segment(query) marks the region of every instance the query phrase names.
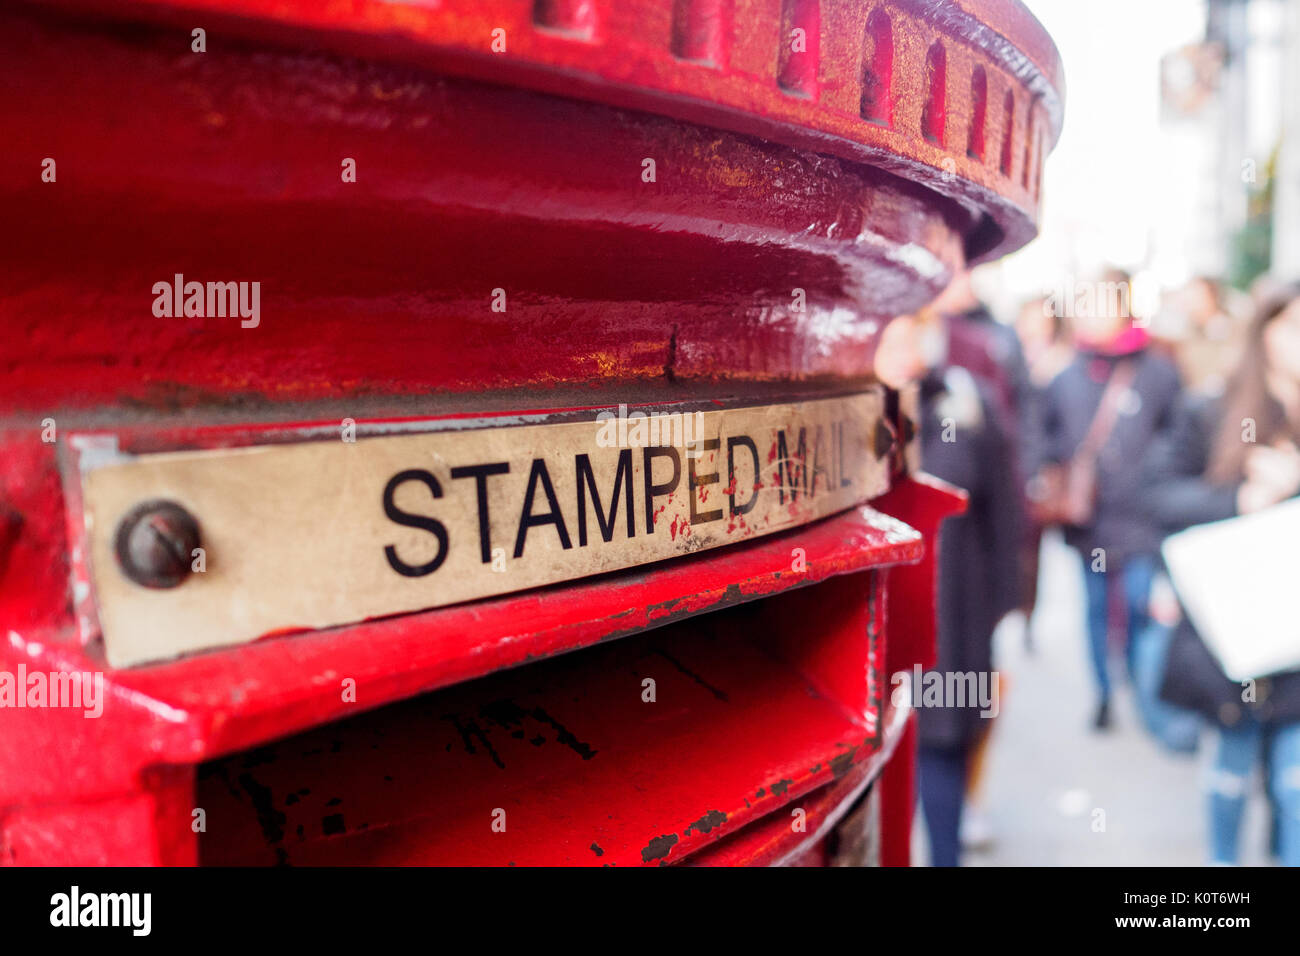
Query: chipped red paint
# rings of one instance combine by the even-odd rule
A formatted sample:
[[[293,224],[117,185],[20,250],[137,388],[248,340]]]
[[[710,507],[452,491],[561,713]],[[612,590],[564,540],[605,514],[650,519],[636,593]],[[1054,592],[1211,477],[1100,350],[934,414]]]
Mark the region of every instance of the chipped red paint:
[[[750,639],[755,620],[801,594],[797,590],[720,618],[689,617],[670,627],[402,704],[285,740],[205,766],[200,775],[198,799],[222,836],[198,841],[201,860],[214,863],[433,863],[451,860],[476,865],[639,865],[677,862],[849,773],[874,736],[834,698],[821,692],[811,657]],[[280,839],[265,838],[248,797],[268,791],[286,819]],[[491,810],[505,810],[507,839],[490,839]],[[332,803],[343,816],[336,833],[322,833],[320,820]],[[639,691],[645,678],[654,679],[661,709],[643,703]],[[839,579],[879,595],[869,575]],[[866,627],[865,615],[845,617],[840,628]],[[303,799],[285,802],[285,796],[306,789]],[[588,848],[593,841],[605,851],[597,858]]]
[[[270,639],[230,652],[222,651],[106,674],[111,700],[100,720],[87,720],[64,711],[14,711],[7,715],[14,733],[0,752],[0,806],[17,806],[66,804],[66,812],[75,814],[81,802],[134,787],[149,766],[186,765],[261,746],[284,736],[357,713],[358,706],[341,702],[338,681],[344,675],[357,680],[359,706],[367,710],[522,663],[552,656],[714,610],[839,579],[852,582],[854,571],[917,560],[922,547],[919,533],[903,537],[880,529],[870,511],[858,510],[811,527],[728,548],[720,560],[710,555],[689,556],[635,573],[585,581],[521,595],[291,637]],[[23,661],[29,670],[98,670],[104,667],[92,649],[77,649],[68,633],[27,631],[0,645],[0,668],[12,671]],[[27,818],[19,812],[5,817],[5,838],[10,848],[28,846]],[[787,571],[793,542],[807,551],[807,569],[798,575]],[[113,756],[90,761],[98,770],[88,777],[77,766],[98,748]],[[41,773],[32,772],[31,753],[48,753]],[[68,858],[14,857],[13,863]],[[79,743],[65,753],[62,742],[72,737]]]
[[[81,513],[70,435],[111,436],[126,453],[294,439],[306,424],[570,412],[618,404],[773,402],[854,392],[871,382],[874,344],[889,318],[928,302],[962,261],[1008,252],[1033,235],[1043,159],[1060,129],[1060,68],[1049,38],[1014,0],[722,0],[553,3],[453,0],[427,6],[364,0],[139,0],[127,5],[77,0],[0,11],[1,198],[11,242],[0,272],[0,667],[104,673],[108,699],[100,720],[57,709],[0,711],[0,863],[187,864],[237,858],[393,862],[756,863],[824,861],[821,826],[879,781],[884,862],[906,862],[912,798],[911,725],[886,707],[887,675],[931,653],[934,562],[922,553],[958,497],[924,477],[901,474],[878,504],[769,538],[585,581],[113,671],[93,635],[93,594],[72,594]],[[508,768],[518,861],[481,837],[485,796],[468,785],[436,802],[422,786],[387,792],[382,766],[427,755],[396,740],[323,771],[289,744],[343,734],[419,723],[424,702],[458,701],[459,713],[480,714],[493,687],[588,735],[592,755],[516,739],[510,719],[478,726]],[[324,774],[351,813],[293,803],[310,840],[259,825],[260,789],[226,805],[240,838],[210,843],[191,832],[190,813],[224,769],[256,759],[257,747],[282,754],[263,773],[287,825],[295,774]],[[261,282],[261,322],[152,315],[153,285],[178,273],[204,280]],[[680,706],[658,730],[636,695],[612,698],[596,676],[638,647],[679,663],[657,674]],[[478,739],[429,767],[478,781],[487,772]],[[811,30],[808,61],[777,53],[782,30]],[[783,820],[796,801],[815,825],[797,834]],[[190,53],[190,29],[203,23],[209,52]],[[357,704],[339,699],[343,676],[357,681]],[[508,52],[489,51],[494,27],[507,30]],[[340,181],[342,158],[357,159],[357,182]],[[735,654],[721,652],[736,627],[748,628]],[[57,160],[57,182],[40,181],[43,158]],[[506,291],[507,311],[492,311],[494,289]],[[936,43],[945,69],[924,66]]]

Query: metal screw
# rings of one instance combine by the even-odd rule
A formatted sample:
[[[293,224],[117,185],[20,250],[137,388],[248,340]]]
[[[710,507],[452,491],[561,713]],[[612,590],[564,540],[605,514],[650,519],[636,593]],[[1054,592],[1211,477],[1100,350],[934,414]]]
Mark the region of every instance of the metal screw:
[[[873,443],[873,452],[878,459],[883,459],[892,451],[896,443],[896,437],[892,428],[883,419],[879,419],[872,437]]]
[[[119,523],[115,538],[115,554],[124,574],[135,583],[152,588],[169,588],[178,586],[192,572],[192,551],[200,546],[199,526],[194,517],[180,505],[170,501],[152,500],[136,506]]]
[[[905,444],[910,444],[916,436],[917,432],[916,425],[911,418],[904,415],[901,418],[901,425],[902,439]]]

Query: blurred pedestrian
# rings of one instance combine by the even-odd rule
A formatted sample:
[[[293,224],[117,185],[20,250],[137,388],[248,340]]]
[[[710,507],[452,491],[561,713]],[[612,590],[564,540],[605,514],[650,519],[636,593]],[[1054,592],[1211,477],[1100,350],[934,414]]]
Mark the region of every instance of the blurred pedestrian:
[[[1027,477],[1037,474],[1043,462],[1045,440],[1043,415],[1048,385],[1073,361],[1075,350],[1061,307],[1049,297],[1039,297],[1024,303],[1017,316],[1015,330],[1023,348],[1029,381],[1028,403],[1036,412],[1024,422],[1028,428],[1037,428],[1038,434],[1027,443],[1022,443],[1022,468]],[[1036,603],[1043,524],[1035,519],[1034,510],[1029,508],[1021,560],[1022,584],[1022,609],[1025,619],[1025,647],[1031,653],[1035,643],[1032,628],[1034,610]]]
[[[1148,599],[1161,536],[1141,503],[1141,462],[1152,440],[1169,426],[1180,382],[1174,364],[1150,350],[1148,332],[1134,321],[1131,309],[1131,283],[1127,275],[1112,269],[1091,287],[1095,294],[1072,304],[1077,356],[1045,389],[1043,463],[1031,492],[1040,523],[1063,525],[1066,542],[1080,553],[1086,596],[1088,641],[1098,696],[1092,726],[1101,731],[1111,724],[1111,684],[1108,645],[1112,590],[1122,604],[1125,654],[1131,650],[1130,637],[1145,625]]]
[[[1246,296],[1227,288],[1209,276],[1198,276],[1163,297],[1160,309],[1152,321],[1152,335],[1160,340],[1175,360],[1185,387],[1192,391],[1212,395],[1221,394],[1229,376],[1241,360],[1249,318],[1250,304]]]
[[[1036,587],[1038,535],[1025,518],[1028,503],[1025,493],[1029,471],[1041,453],[1041,412],[1017,330],[996,320],[976,293],[971,269],[960,270],[945,290],[929,308],[945,317],[947,338],[947,364],[970,372],[995,400],[1000,429],[1008,437],[1011,456],[1009,475],[1016,495],[1020,496],[1018,526],[1024,530],[1015,559],[1026,646],[1033,645],[1029,627]],[[984,769],[995,720],[984,720],[980,737],[974,746],[969,764],[962,843],[967,848],[987,848],[994,840],[992,825],[979,800]]]
[[[1069,328],[1058,303],[1049,297],[1038,297],[1024,303],[1017,314],[1015,330],[1020,341],[1028,371],[1031,401],[1041,408],[1043,393],[1054,378],[1067,367],[1074,357],[1075,351]]]
[[[1018,603],[1017,548],[1021,534],[1021,498],[1014,480],[1012,442],[997,414],[997,401],[989,387],[965,369],[948,363],[947,325],[940,317],[930,312],[897,318],[884,330],[876,361],[883,380],[895,385],[900,377],[920,379],[920,446],[925,471],[965,489],[970,496],[966,512],[948,519],[942,525],[938,561],[936,662],[932,672],[947,686],[951,675],[971,676],[992,685],[997,679],[992,667],[992,634],[997,622]],[[961,818],[971,759],[991,713],[973,701],[944,700],[941,706],[924,705],[918,709],[918,754],[919,790],[934,866],[955,866],[959,863]]]
[[[1241,362],[1221,399],[1190,394],[1180,403],[1172,431],[1152,448],[1147,462],[1148,504],[1153,516],[1167,532],[1263,510],[1300,494],[1300,285],[1281,290],[1262,303],[1248,333]],[[1170,645],[1162,694],[1171,703],[1199,711],[1218,731],[1218,740],[1207,782],[1210,858],[1217,864],[1237,863],[1240,825],[1252,772],[1262,764],[1275,811],[1276,851],[1285,865],[1300,866],[1300,671],[1256,679],[1253,695],[1243,694],[1242,685],[1227,678],[1185,614]],[[1276,622],[1294,635],[1294,620]]]
[[[995,410],[1001,417],[1004,431],[1010,436],[1016,456],[1016,469],[1025,475],[1037,457],[1037,441],[1041,435],[1040,414],[1021,342],[1015,329],[998,321],[976,295],[970,269],[959,271],[941,296],[930,305],[929,311],[942,315],[948,322],[948,364],[964,368],[983,382],[996,402]]]

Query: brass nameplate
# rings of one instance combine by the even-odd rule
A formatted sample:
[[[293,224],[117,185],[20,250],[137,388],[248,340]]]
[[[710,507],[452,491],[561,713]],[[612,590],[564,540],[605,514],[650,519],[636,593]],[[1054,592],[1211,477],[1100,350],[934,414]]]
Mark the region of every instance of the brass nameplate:
[[[875,456],[872,439],[884,405],[878,392],[791,404],[628,416],[537,424],[439,430],[217,450],[148,454],[85,469],[83,495],[95,602],[110,665],[125,666],[253,640],[280,631],[327,627],[473,600],[658,561],[787,529],[850,507],[887,490],[887,462]],[[122,520],[151,501],[177,504],[197,521],[201,552],[178,585],[148,588],[127,577],[114,549]]]

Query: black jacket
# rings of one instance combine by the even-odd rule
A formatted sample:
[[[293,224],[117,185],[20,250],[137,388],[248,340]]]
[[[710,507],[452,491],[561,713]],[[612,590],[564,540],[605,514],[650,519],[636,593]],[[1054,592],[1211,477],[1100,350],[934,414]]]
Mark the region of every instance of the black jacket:
[[[1221,411],[1216,401],[1188,396],[1178,403],[1170,430],[1151,446],[1143,466],[1143,498],[1150,519],[1165,536],[1195,525],[1234,517],[1239,483],[1213,485],[1203,477],[1209,461],[1213,436]],[[1169,702],[1196,711],[1222,726],[1234,726],[1248,713],[1263,723],[1287,723],[1300,721],[1300,671],[1256,680],[1253,701],[1242,701],[1244,686],[1227,678],[1185,614],[1170,645],[1160,697]]]
[[[1043,434],[1041,392],[1032,383],[1020,338],[1014,329],[997,321],[983,304],[956,317],[982,334],[986,341],[987,361],[999,369],[1003,380],[998,386],[1000,404],[1005,405],[1005,421],[1010,431],[1010,437],[1017,451],[1018,463],[1022,478],[1033,474],[1042,459],[1043,453],[1041,445]],[[980,370],[972,368],[972,372],[979,378]]]
[[[944,673],[972,673],[992,681],[992,632],[1001,617],[1019,605],[1019,545],[1023,532],[1022,498],[1014,478],[1014,456],[1011,438],[1000,425],[988,388],[962,369],[931,373],[921,384],[921,461],[926,471],[969,492],[968,511],[943,522],[938,545],[937,654],[935,670]],[[981,728],[980,706],[922,708],[918,714],[920,741],[925,746],[952,748],[970,743]]]
[[[1227,519],[1236,515],[1236,501],[1239,484],[1213,485],[1204,478],[1211,454],[1211,443],[1219,418],[1219,401],[1189,393],[1176,402],[1168,429],[1153,441],[1143,461],[1141,500],[1148,519],[1156,526],[1161,538],[1195,525]]]
[[[1098,495],[1092,523],[1085,527],[1065,529],[1066,542],[1088,555],[1095,548],[1104,548],[1109,561],[1118,564],[1129,556],[1156,554],[1161,538],[1159,529],[1142,504],[1142,461],[1153,441],[1171,426],[1174,407],[1181,389],[1174,364],[1149,350],[1117,358],[1084,351],[1050,383],[1045,394],[1043,460],[1059,463],[1068,461],[1080,446],[1096,414],[1107,381],[1117,361],[1136,361],[1136,376],[1127,398],[1121,401],[1118,418],[1098,457]]]

